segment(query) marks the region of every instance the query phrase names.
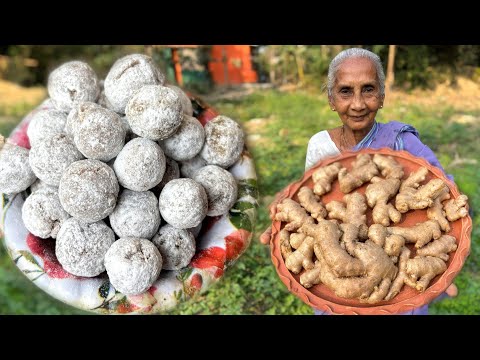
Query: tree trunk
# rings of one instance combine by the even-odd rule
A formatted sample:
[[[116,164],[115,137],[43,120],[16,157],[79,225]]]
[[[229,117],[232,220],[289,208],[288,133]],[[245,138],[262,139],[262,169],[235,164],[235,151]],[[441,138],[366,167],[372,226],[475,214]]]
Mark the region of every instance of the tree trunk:
[[[297,86],[298,85],[300,86],[304,84],[305,75],[304,74],[304,63],[303,58],[297,46],[296,50],[294,54],[297,68],[298,80]]]
[[[275,56],[275,52],[273,46],[270,45],[267,51],[268,51],[269,72],[269,74],[270,83],[274,85],[276,81],[275,70],[275,65],[273,60]]]
[[[389,45],[388,62],[387,66],[386,85],[386,89],[384,89],[388,92],[390,92],[393,86],[394,82],[394,63],[395,59],[396,45]]]
[[[152,57],[153,53],[153,45],[144,45],[144,51],[146,55]]]

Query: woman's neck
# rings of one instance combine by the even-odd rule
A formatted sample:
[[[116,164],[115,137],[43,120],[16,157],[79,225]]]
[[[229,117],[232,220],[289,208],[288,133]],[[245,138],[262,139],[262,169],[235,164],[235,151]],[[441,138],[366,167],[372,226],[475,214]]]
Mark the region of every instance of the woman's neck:
[[[353,147],[355,146],[361,141],[365,138],[372,128],[373,124],[372,125],[365,129],[363,129],[355,131],[344,125],[342,127],[342,135],[344,143],[344,145],[348,145],[348,147]]]
[[[328,130],[330,137],[337,147],[341,152],[349,150],[353,148],[366,137],[373,127],[373,123],[369,128],[361,131],[353,131],[349,127],[345,126],[341,126],[333,129]]]

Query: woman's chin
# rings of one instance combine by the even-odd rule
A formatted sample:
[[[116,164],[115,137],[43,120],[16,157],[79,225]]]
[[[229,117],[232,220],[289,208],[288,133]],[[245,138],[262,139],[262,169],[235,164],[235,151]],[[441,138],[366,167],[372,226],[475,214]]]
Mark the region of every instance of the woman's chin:
[[[351,130],[355,131],[359,131],[369,129],[371,128],[373,124],[373,120],[366,118],[357,119],[353,118],[348,120],[347,125]]]

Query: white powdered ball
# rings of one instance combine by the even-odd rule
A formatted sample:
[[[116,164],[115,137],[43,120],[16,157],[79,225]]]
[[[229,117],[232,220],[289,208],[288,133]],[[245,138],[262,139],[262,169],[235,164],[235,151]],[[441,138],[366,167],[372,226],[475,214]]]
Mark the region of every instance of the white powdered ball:
[[[189,160],[184,161],[180,163],[180,172],[183,177],[189,178],[193,178],[194,173],[199,169],[207,165],[207,163],[205,159],[204,159],[199,155],[198,155],[193,158]]]
[[[58,192],[58,186],[52,186],[47,184],[39,179],[37,179],[30,187],[30,192],[33,193],[39,190],[44,189],[49,189]]]
[[[115,208],[109,218],[111,226],[115,233],[120,237],[137,237],[151,239],[158,230],[161,221],[157,198],[152,191],[138,192],[124,189],[119,197]]]
[[[104,257],[108,250],[115,241],[115,236],[112,230],[106,225],[104,221],[100,221],[93,223],[87,223],[74,218],[70,218],[62,225],[56,241],[55,252],[58,260],[64,269],[73,275],[87,277],[93,277],[98,275],[105,271]]]
[[[166,223],[159,231],[157,235],[151,240],[161,253],[163,261],[163,269],[168,270],[178,270],[187,266],[195,254],[196,245],[194,236],[191,232],[185,229],[178,229]]]
[[[85,102],[79,102],[74,104],[70,112],[68,113],[67,118],[65,125],[64,131],[72,140],[73,142],[74,133],[78,124],[79,119],[78,114],[78,113],[80,106],[84,106]]]
[[[137,295],[146,291],[151,287],[158,277],[162,268],[162,256],[154,244],[150,240],[139,238],[120,238],[110,247],[105,256],[105,266],[111,283],[115,289],[126,295]]]
[[[92,68],[87,63],[79,61],[70,61],[60,66],[50,73],[48,80],[48,93],[57,110],[68,113],[76,102],[88,101],[95,102],[100,92],[99,82],[97,76]]]
[[[189,116],[193,116],[193,109],[192,104],[190,99],[184,91],[180,88],[174,85],[170,84],[166,84],[165,86],[175,91],[179,97],[181,102],[182,110],[183,113]]]
[[[204,187],[206,191],[208,199],[208,209],[207,216],[218,216],[227,213],[234,204],[237,198],[238,189],[236,180],[230,172],[215,165],[208,165],[195,172],[193,179]]]
[[[87,159],[78,161],[71,164],[65,171],[60,181],[59,188],[59,193],[60,201],[64,209],[71,215],[86,222],[93,223],[105,218],[112,213],[115,207],[119,190],[119,185],[114,172],[109,166],[100,161]]]
[[[25,201],[22,208],[22,219],[26,228],[34,235],[44,239],[49,237],[56,238],[59,231],[62,225],[70,216],[61,206],[57,191],[48,188],[44,188],[30,195]]]
[[[0,151],[0,193],[11,194],[18,193],[25,190],[34,183],[37,178],[31,168],[29,161],[29,150],[19,146],[6,143]]]
[[[160,183],[165,172],[166,162],[164,153],[158,144],[150,140],[143,138],[135,138],[127,143],[117,156],[113,165],[113,168],[118,178],[119,183],[125,188],[136,191],[145,191],[150,189]]]
[[[185,229],[197,226],[205,217],[208,209],[208,202],[207,195],[203,186],[191,179],[185,178],[171,180],[166,184],[161,193],[159,199],[159,207],[162,218],[168,223],[173,226],[181,229]]]
[[[165,81],[165,76],[155,64],[151,57],[141,54],[131,54],[117,60],[113,65],[105,79],[104,86],[104,90],[106,98],[114,111],[121,114],[125,114],[125,109],[129,101],[136,91],[146,85],[163,85]]]
[[[191,228],[185,229],[189,231],[193,234],[193,235],[195,239],[198,237],[202,228],[203,222],[201,222],[196,226]]]
[[[175,133],[166,139],[158,142],[166,155],[177,161],[185,161],[194,158],[202,149],[205,139],[205,132],[203,126],[196,118],[184,114],[182,123]]]
[[[110,160],[116,156],[124,146],[126,132],[121,118],[113,111],[103,108],[97,104],[89,102],[85,102],[79,106],[76,112],[77,119],[74,128],[74,142],[78,149],[85,157],[106,162]]]
[[[102,89],[96,103],[104,108],[114,111],[113,107],[108,100],[105,95],[105,91]]]
[[[47,98],[36,108],[41,109],[46,109],[51,108],[56,106],[54,104],[52,100],[53,99]]]
[[[29,161],[32,169],[36,176],[47,184],[53,186],[58,187],[62,176],[66,168],[75,162],[84,159],[83,155],[79,152],[71,140],[66,134],[62,133],[54,135],[35,146],[30,151]]]
[[[155,186],[153,190],[154,190],[155,194],[159,195],[159,194],[165,185],[170,181],[174,179],[178,179],[180,176],[180,172],[178,163],[174,160],[170,158],[166,157],[166,167],[165,172],[161,181],[158,185]]]
[[[205,133],[206,137],[204,146],[200,154],[207,162],[209,164],[217,165],[226,168],[234,164],[238,159],[243,151],[244,143],[244,134],[238,123],[231,119],[223,115],[219,115],[205,124]]]
[[[67,116],[64,112],[56,110],[50,109],[43,109],[36,112],[30,121],[27,131],[27,135],[29,139],[30,145],[33,147],[37,145],[46,139],[52,136],[57,134],[64,133],[64,129],[66,124]]]
[[[131,97],[126,107],[126,111],[127,119],[133,132],[138,135],[155,141],[165,139],[173,134],[181,124],[183,117],[180,100],[176,92],[164,86],[152,85],[148,85],[143,87]]]
[[[125,142],[127,142],[132,139],[138,137],[136,134],[134,134],[131,128],[126,116],[121,116],[122,123],[125,129],[126,133],[126,138]]]

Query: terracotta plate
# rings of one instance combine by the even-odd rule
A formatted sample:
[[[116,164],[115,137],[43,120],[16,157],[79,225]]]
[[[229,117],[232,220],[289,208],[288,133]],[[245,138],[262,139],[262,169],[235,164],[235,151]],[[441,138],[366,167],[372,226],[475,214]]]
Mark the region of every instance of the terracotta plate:
[[[271,257],[280,278],[290,291],[297,296],[307,304],[315,308],[337,314],[397,314],[409,311],[430,302],[446,290],[461,269],[470,251],[470,239],[472,224],[472,219],[468,216],[451,223],[451,229],[448,234],[456,237],[458,247],[456,251],[449,253],[450,257],[447,263],[447,270],[442,274],[434,278],[425,292],[421,293],[408,286],[404,286],[398,295],[389,301],[383,301],[376,304],[366,304],[354,299],[346,299],[337,297],[326,285],[320,284],[306,290],[300,283],[299,279],[301,274],[295,275],[286,268],[280,252],[279,239],[279,233],[284,224],[278,221],[272,221]],[[461,195],[456,185],[446,177],[442,171],[421,158],[416,157],[405,151],[394,151],[388,148],[383,148],[378,150],[366,149],[356,152],[347,152],[335,157],[326,159],[318,163],[306,172],[301,180],[291,184],[282,191],[278,197],[278,202],[287,197],[298,201],[297,192],[303,185],[313,188],[312,173],[318,168],[338,161],[349,170],[358,153],[362,152],[372,154],[379,153],[393,156],[404,168],[405,173],[404,179],[412,172],[424,165],[429,171],[425,183],[434,178],[439,178],[446,182],[450,189],[451,198],[456,198]],[[412,210],[402,215],[402,221],[395,226],[409,227],[427,220],[426,210]],[[322,202],[325,204],[333,200],[342,200],[344,194],[340,191],[338,181],[334,181],[331,192],[322,197]],[[367,224],[372,225],[371,209],[367,209]],[[364,194],[368,183],[355,190]],[[412,251],[411,258],[415,255],[413,244],[408,245]],[[271,215],[276,214],[274,205],[271,209]]]

